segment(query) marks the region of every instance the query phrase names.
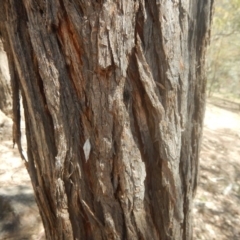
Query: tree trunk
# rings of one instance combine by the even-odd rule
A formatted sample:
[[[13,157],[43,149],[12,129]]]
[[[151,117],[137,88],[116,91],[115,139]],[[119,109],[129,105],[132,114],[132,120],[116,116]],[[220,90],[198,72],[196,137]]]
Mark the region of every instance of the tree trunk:
[[[9,71],[6,53],[3,48],[3,45],[0,37],[0,110],[4,112],[6,115],[11,116],[12,114],[12,104],[11,89],[11,85],[10,80]]]
[[[14,138],[21,150],[19,123],[18,96],[20,88],[23,100],[28,148],[26,165],[32,181],[36,199],[48,239],[192,239],[192,202],[197,183],[198,161],[205,101],[204,57],[209,35],[211,16],[212,0],[180,1],[107,0],[103,1],[55,0],[39,1],[27,0],[2,0],[1,11],[1,30],[9,60],[11,76],[13,83],[14,119],[16,128]]]

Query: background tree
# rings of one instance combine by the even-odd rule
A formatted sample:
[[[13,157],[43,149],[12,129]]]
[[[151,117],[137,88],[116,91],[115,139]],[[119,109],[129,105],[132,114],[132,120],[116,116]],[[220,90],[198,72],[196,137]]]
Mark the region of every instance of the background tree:
[[[7,61],[7,59],[6,52],[4,51],[2,42],[0,39],[0,110],[3,111],[6,115],[11,116],[12,102],[11,92],[11,88],[9,72]]]
[[[26,165],[32,181],[36,199],[45,229],[47,239],[190,239],[192,234],[192,200],[197,183],[198,160],[205,101],[204,57],[209,35],[212,1],[149,1],[135,0],[121,1],[37,0],[24,0],[20,1],[4,0],[0,6],[1,22],[1,30],[9,60],[13,89],[13,97],[15,129],[14,139],[17,143],[21,152],[20,132],[19,89],[22,93],[28,146]]]
[[[211,44],[209,48],[207,59],[208,59],[208,69],[207,73],[208,81],[208,94],[209,96],[214,92],[232,93],[232,96],[236,98],[240,96],[240,74],[239,70],[240,58],[240,46],[239,42],[240,34],[240,21],[239,17],[240,11],[240,0],[217,0],[215,5],[214,12],[213,24],[211,34]]]

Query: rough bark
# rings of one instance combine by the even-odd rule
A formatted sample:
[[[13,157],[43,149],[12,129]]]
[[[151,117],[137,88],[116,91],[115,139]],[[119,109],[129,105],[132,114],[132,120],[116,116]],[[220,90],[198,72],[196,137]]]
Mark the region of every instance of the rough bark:
[[[5,40],[5,48],[8,54],[11,76],[13,83],[13,96],[14,106],[18,105],[19,88],[23,96],[28,152],[26,165],[31,178],[37,202],[48,239],[192,239],[192,200],[197,184],[198,161],[205,101],[204,57],[209,35],[211,16],[212,0],[148,1],[138,0],[116,1],[44,0],[2,0],[1,11],[1,31]],[[15,138],[21,152],[18,108],[15,106],[14,117],[16,127]]]
[[[12,105],[11,86],[9,72],[8,64],[7,59],[6,52],[4,51],[2,42],[0,37],[0,110],[4,112],[6,115],[11,116],[12,114]]]

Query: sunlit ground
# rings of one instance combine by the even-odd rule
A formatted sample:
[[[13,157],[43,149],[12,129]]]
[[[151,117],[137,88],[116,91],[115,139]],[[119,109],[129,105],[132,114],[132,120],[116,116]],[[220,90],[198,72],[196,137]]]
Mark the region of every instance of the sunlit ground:
[[[200,163],[200,174],[197,194],[195,200],[195,206],[194,211],[195,217],[194,222],[195,224],[194,239],[219,240],[240,240],[240,234],[240,162],[240,112],[225,109],[217,107],[208,103],[206,112]],[[219,105],[215,98],[214,99],[214,104]],[[211,102],[212,98],[208,101]]]

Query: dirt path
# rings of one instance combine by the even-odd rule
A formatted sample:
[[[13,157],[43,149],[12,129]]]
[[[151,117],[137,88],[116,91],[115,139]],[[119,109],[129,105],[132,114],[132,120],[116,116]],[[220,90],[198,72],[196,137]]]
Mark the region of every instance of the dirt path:
[[[195,217],[194,221],[195,225],[194,239],[219,240],[240,240],[240,175],[240,114],[234,113],[208,104],[206,113],[200,163],[200,173],[197,194],[195,198],[195,206],[194,211]]]
[[[194,211],[194,239],[217,240],[240,240],[240,160],[240,115],[208,104],[206,113],[200,164],[200,172],[198,190],[195,198]],[[36,205],[34,199],[31,184],[23,163],[19,156],[16,148],[13,149],[11,138],[11,120],[0,112],[0,239],[29,240],[44,240],[43,229]],[[25,140],[23,140],[24,146],[26,146]]]

